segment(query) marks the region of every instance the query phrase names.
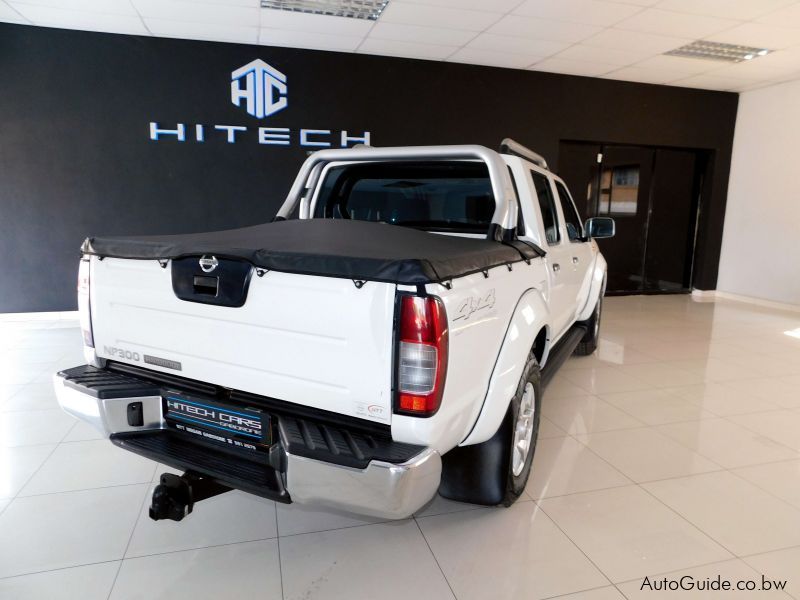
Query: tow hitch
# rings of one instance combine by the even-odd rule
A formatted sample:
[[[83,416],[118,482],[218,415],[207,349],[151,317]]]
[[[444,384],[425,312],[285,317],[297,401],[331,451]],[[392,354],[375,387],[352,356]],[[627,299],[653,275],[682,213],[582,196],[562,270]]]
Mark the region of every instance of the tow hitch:
[[[195,503],[208,498],[230,491],[232,488],[219,483],[209,477],[190,471],[180,476],[169,473],[163,473],[160,477],[160,482],[153,492],[149,515],[155,521],[165,519],[179,521],[192,512]]]

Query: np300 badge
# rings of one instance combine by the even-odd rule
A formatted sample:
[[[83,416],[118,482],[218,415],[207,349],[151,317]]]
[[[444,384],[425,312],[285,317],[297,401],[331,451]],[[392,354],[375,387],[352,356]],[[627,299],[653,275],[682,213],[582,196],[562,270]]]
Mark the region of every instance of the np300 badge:
[[[206,257],[208,256],[204,256],[199,259],[199,264],[203,272],[208,273],[214,271],[217,267],[219,263],[218,259],[214,256]]]

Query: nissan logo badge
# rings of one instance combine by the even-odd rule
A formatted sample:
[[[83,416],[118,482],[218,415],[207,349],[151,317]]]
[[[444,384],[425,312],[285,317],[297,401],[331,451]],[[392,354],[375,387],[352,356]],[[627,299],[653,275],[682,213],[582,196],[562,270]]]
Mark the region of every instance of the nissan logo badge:
[[[199,259],[199,265],[203,272],[208,273],[214,271],[217,267],[219,263],[215,256],[208,257],[204,256]]]

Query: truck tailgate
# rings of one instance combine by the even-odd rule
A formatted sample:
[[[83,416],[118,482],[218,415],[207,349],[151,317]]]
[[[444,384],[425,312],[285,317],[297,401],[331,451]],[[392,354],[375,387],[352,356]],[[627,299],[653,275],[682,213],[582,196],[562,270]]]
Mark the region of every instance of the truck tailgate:
[[[91,306],[95,345],[98,356],[277,399],[387,424],[391,418],[392,345],[395,284],[370,282],[358,289],[350,279],[271,272],[251,279],[245,304],[237,308],[179,300],[173,292],[170,267],[162,268],[157,261],[91,257]]]

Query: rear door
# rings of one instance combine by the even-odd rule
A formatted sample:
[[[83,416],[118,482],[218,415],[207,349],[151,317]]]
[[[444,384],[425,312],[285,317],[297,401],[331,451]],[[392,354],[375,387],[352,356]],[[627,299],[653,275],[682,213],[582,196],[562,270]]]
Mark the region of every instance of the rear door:
[[[565,278],[569,279],[575,295],[573,299],[573,313],[570,321],[574,320],[577,313],[584,306],[590,287],[593,255],[588,241],[584,236],[583,224],[572,198],[564,182],[557,178],[553,178],[555,185],[563,224],[562,233],[566,241],[565,248],[569,250]]]
[[[556,191],[547,173],[532,167],[529,171],[536,197],[536,211],[541,229],[543,245],[547,253],[545,259],[548,268],[549,298],[554,339],[560,336],[570,324],[574,315],[576,291],[571,262],[572,255],[571,248],[563,233],[556,198]]]

